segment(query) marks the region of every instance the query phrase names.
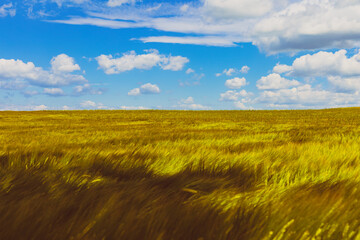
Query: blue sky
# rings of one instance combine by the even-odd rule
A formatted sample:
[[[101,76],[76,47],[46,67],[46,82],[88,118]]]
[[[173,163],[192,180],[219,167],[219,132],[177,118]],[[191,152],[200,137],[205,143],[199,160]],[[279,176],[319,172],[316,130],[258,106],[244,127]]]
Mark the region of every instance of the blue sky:
[[[107,109],[184,109],[197,110],[240,109],[309,109],[360,106],[360,0],[205,0],[191,1],[105,0],[101,1],[87,0],[0,0],[0,110]]]

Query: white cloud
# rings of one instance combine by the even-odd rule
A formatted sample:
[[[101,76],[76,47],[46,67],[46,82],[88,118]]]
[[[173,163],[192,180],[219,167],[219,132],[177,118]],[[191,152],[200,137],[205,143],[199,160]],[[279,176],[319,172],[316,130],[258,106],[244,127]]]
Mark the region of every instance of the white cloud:
[[[82,4],[87,2],[90,0],[50,0],[55,3],[60,7],[64,4]]]
[[[148,83],[143,85],[138,88],[133,89],[128,92],[128,95],[133,96],[135,96],[143,94],[159,94],[161,92],[159,87],[155,84]]]
[[[157,6],[147,8],[146,11],[149,12],[158,11],[162,6],[161,2],[160,4],[156,5]]]
[[[109,0],[107,3],[108,6],[112,7],[116,7],[120,6],[124,4],[133,4],[139,1],[142,1],[140,0]]]
[[[273,72],[280,74],[292,71],[292,66],[285,65],[283,64],[279,64],[279,63],[273,68]]]
[[[314,88],[310,84],[306,84],[300,86],[289,89],[282,89],[275,91],[263,91],[260,95],[256,100],[257,102],[269,104],[267,105],[272,106],[287,106],[290,108],[321,108],[343,106],[352,106],[360,103],[360,98],[359,91],[353,94],[343,93],[339,93],[333,92],[326,90]]]
[[[189,59],[185,58],[187,57],[178,56],[172,57],[174,56],[170,56],[168,57],[163,59],[163,61],[160,65],[163,70],[167,70],[176,71],[182,70],[185,64],[189,62]]]
[[[78,70],[80,70],[80,66],[77,64],[75,64],[75,62],[74,58],[67,56],[69,55],[63,54],[61,54],[57,56],[52,58],[51,63],[52,69],[54,73],[69,73]]]
[[[225,82],[225,86],[230,89],[239,89],[247,84],[245,78],[241,78],[235,77],[237,78],[230,79]]]
[[[244,103],[245,102],[239,101],[235,102],[234,101],[234,106],[239,109],[244,110],[253,110],[253,107],[246,106]]]
[[[16,10],[12,3],[7,3],[9,4],[4,4],[1,6],[0,7],[0,17],[5,17],[9,15],[9,16],[14,17],[16,14]]]
[[[45,93],[43,94],[46,94],[50,96],[63,96],[65,95],[64,91],[60,88],[45,88],[43,92]]]
[[[129,96],[137,96],[141,94],[140,89],[141,88],[137,88],[130,90],[128,93]]]
[[[218,19],[227,19],[236,18],[234,19],[249,17],[258,17],[263,15],[269,12],[273,8],[273,4],[271,0],[204,0],[203,12],[204,11],[206,12],[207,16],[212,17]]]
[[[90,100],[87,100],[82,102],[81,101],[80,106],[84,109],[106,109],[108,108],[101,103],[97,103]]]
[[[257,88],[261,90],[280,89],[288,88],[296,86],[299,86],[300,84],[298,81],[294,80],[289,80],[282,77],[278,74],[276,73],[272,73],[267,76],[261,77],[261,79],[257,81]]]
[[[81,106],[86,108],[87,107],[95,107],[98,105],[94,102],[89,100],[85,101],[84,101],[80,103]]]
[[[360,76],[352,77],[346,77],[334,76],[330,76],[326,79],[336,88],[334,89],[338,92],[353,92],[360,91]]]
[[[309,49],[334,48],[350,48],[359,46],[360,34],[360,17],[358,13],[360,12],[360,2],[356,0],[352,1],[334,0],[319,0],[315,1],[309,0],[303,0],[299,1],[289,2],[283,10],[276,12],[256,23],[252,34],[255,37],[254,42],[258,46],[268,52],[296,51]]]
[[[48,108],[47,106],[42,104],[43,105],[27,105],[23,106],[15,105],[6,105],[0,104],[0,111],[34,111],[39,111],[48,110]]]
[[[143,94],[156,94],[160,93],[160,90],[158,86],[154,84],[147,83],[147,84],[142,85],[140,88],[140,92]]]
[[[194,99],[193,97],[189,97],[187,98],[182,100],[178,102],[178,107],[185,110],[209,110],[212,108],[199,104],[195,103]]]
[[[188,68],[186,72],[186,74],[190,74],[195,72],[193,69],[189,68]]]
[[[101,55],[96,58],[100,68],[104,70],[106,74],[115,74],[135,69],[148,70],[156,66],[160,67],[164,70],[178,71],[183,69],[184,65],[190,61],[186,58],[181,56],[166,56],[161,54],[156,50],[150,50],[143,54],[138,55],[133,51],[124,54],[119,58],[115,58],[111,55]]]
[[[101,95],[105,92],[101,89],[97,89],[93,88],[90,84],[86,83],[86,84],[76,86],[72,89],[75,90],[72,92],[76,95],[82,95],[86,94],[95,95]]]
[[[360,52],[351,55],[345,50],[339,50],[335,52],[328,52],[322,51],[312,54],[307,54],[296,58],[291,65],[277,64],[273,69],[274,73],[261,78],[257,83],[258,89],[267,91],[261,92],[255,102],[266,105],[271,108],[319,108],[356,106],[360,104]],[[309,84],[302,84],[295,80],[289,80],[279,75],[280,72],[289,76],[303,77],[306,82],[315,82],[323,84],[324,79],[328,80],[329,86],[326,90],[319,85],[314,87]]]
[[[5,80],[1,81],[0,82],[0,89],[14,90],[18,90],[23,89],[27,87],[28,87],[28,83],[22,80],[14,80],[10,81]]]
[[[30,110],[39,111],[47,110],[49,108],[45,105],[39,105],[37,106],[31,107]]]
[[[36,67],[34,63],[30,62],[25,63],[21,60],[7,59],[0,59],[0,79],[3,79],[9,83],[21,83],[25,80],[32,85],[41,86],[61,86],[70,85],[76,83],[83,83],[88,81],[81,75],[72,74],[68,73],[70,69],[68,64],[65,68],[60,68],[63,66],[56,60],[58,56],[51,61],[53,67],[51,71],[46,71],[40,67]],[[73,69],[78,65],[72,65]]]
[[[66,105],[65,104],[62,108],[62,110],[71,110],[71,107],[70,107]]]
[[[82,75],[68,74],[57,74],[46,71],[43,71],[40,76],[36,79],[29,79],[30,84],[38,86],[65,86],[75,84],[79,84],[87,82],[87,81]]]
[[[356,54],[351,57],[347,57],[347,50],[340,50],[334,53],[321,51],[314,54],[308,54],[300,57],[294,60],[292,66],[284,65],[278,65],[273,69],[279,71],[279,67],[284,73],[286,68],[288,74],[296,76],[310,76],[314,77],[321,76],[337,75],[342,76],[349,76],[360,75],[360,51]]]
[[[250,98],[253,94],[244,90],[238,91],[234,90],[230,90],[228,91],[220,94],[220,98],[219,101],[222,101],[233,102],[235,108],[245,110],[249,109],[253,109],[254,108],[245,105],[245,103],[247,103],[252,102],[251,98]]]
[[[247,97],[251,94],[244,90],[238,91],[233,90],[229,90],[229,91],[220,94],[220,101],[238,101],[239,98],[243,97]]]
[[[42,69],[40,68],[35,67],[35,66],[32,62],[24,63],[23,61],[19,60],[9,59],[11,60],[4,59],[0,59],[0,78],[11,79],[37,79],[41,73]]]
[[[185,4],[181,6],[180,9],[181,12],[187,12],[189,9],[189,5],[187,4]]]
[[[240,70],[241,73],[246,74],[250,71],[250,67],[247,66],[243,66]]]
[[[307,77],[317,77],[326,78],[328,81],[334,88],[338,92],[354,92],[360,89],[360,51],[349,57],[347,51],[343,49],[335,52],[328,52],[322,51],[312,54],[303,55],[295,59],[291,65],[286,65],[278,64],[273,68],[274,72],[283,73],[290,76]]]
[[[290,52],[295,52],[303,50],[311,50],[341,48],[351,48],[360,47],[360,2],[356,0],[351,1],[337,0],[297,0],[291,1],[279,0],[204,0],[190,8],[175,1],[169,3],[157,14],[145,11],[151,4],[144,3],[143,7],[127,4],[127,11],[112,11],[106,8],[95,12],[90,12],[84,17],[75,17],[65,20],[55,20],[54,22],[70,24],[84,24],[112,28],[149,28],[165,32],[183,33],[182,37],[170,36],[150,36],[139,39],[145,42],[155,42],[220,46],[236,46],[236,43],[245,42],[251,42],[267,53]],[[130,1],[120,0],[115,0],[109,5],[120,5]]]
[[[153,36],[149,37],[145,37],[137,39],[139,40],[145,43],[169,43],[184,44],[199,45],[212,46],[231,47],[236,46],[233,39],[226,38],[224,37],[213,36],[193,37],[186,36],[186,37],[163,36],[162,36]]]
[[[182,100],[181,102],[184,104],[193,104],[194,102],[194,98],[193,97],[189,97],[187,98]]]
[[[103,27],[114,29],[131,28],[147,27],[145,26],[147,25],[130,22],[122,21],[118,21],[111,19],[96,18],[90,17],[72,17],[71,19],[65,20],[48,20],[48,22],[61,23],[65,24],[78,25],[90,25],[94,26]]]
[[[225,69],[223,72],[224,74],[228,76],[232,76],[232,74],[233,74],[237,71],[233,68],[229,68],[231,69]]]
[[[125,110],[146,110],[150,109],[142,106],[135,106],[137,107],[133,106],[121,106],[120,109]]]
[[[219,77],[224,74],[224,75],[228,76],[232,76],[232,75],[241,73],[243,74],[247,74],[250,69],[250,67],[246,66],[244,66],[240,69],[233,68],[225,69],[224,69],[222,73],[217,73],[216,76]]]
[[[39,94],[39,92],[35,90],[31,90],[27,91],[24,91],[23,93],[25,97],[31,97]]]

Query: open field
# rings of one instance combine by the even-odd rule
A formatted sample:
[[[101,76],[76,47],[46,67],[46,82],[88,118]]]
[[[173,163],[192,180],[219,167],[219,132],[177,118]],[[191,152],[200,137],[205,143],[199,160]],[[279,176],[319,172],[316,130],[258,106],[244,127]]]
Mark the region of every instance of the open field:
[[[152,239],[156,240],[259,239],[360,239],[360,108],[311,111],[82,111],[0,112],[0,239]]]

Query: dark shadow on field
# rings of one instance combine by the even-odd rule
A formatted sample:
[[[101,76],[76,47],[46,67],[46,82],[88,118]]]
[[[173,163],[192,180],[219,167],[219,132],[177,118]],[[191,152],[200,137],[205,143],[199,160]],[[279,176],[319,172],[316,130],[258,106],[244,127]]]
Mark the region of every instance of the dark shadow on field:
[[[168,176],[158,176],[143,167],[124,169],[96,162],[85,171],[81,172],[79,168],[74,168],[72,174],[66,173],[54,172],[49,176],[49,169],[34,168],[26,170],[20,169],[8,169],[13,177],[7,180],[9,188],[5,188],[0,191],[0,235],[9,239],[160,239],[228,239],[241,238],[252,235],[254,230],[249,224],[260,226],[259,221],[264,214],[262,208],[258,208],[251,210],[244,206],[229,215],[223,212],[210,201],[201,200],[202,197],[220,189],[235,188],[239,191],[249,191],[256,186],[255,173],[244,167],[234,167],[220,172],[216,169],[209,170],[202,166],[190,166],[177,174]],[[86,180],[87,175],[102,177],[107,180],[107,185],[97,184],[92,185],[90,180],[85,184],[80,184]],[[64,178],[64,174],[71,177]]]
[[[312,235],[322,226],[315,224],[322,219],[336,223],[340,216],[330,210],[335,206],[346,212],[355,211],[360,214],[360,210],[350,208],[345,197],[353,194],[354,186],[349,186],[345,183],[336,183],[326,182],[314,184],[305,184],[291,189],[274,205],[270,202],[263,204],[248,205],[240,199],[232,211],[223,211],[210,199],[206,198],[207,195],[219,190],[236,189],[240,192],[257,190],[253,173],[245,168],[235,168],[219,173],[202,169],[194,171],[190,168],[171,176],[157,176],[142,169],[125,170],[110,174],[96,168],[96,173],[102,173],[113,180],[106,184],[74,186],[74,182],[64,182],[60,175],[54,175],[52,179],[40,170],[14,171],[10,189],[1,189],[0,194],[0,235],[6,239],[174,239],[258,239],[273,231],[274,236],[283,232],[285,239],[297,239],[298,232],[305,227]],[[331,229],[323,229],[337,239],[341,239],[343,226],[338,226],[333,233]],[[347,219],[352,226],[357,226],[355,215],[352,220]],[[288,223],[292,223],[292,218],[296,221],[284,231],[284,227]],[[58,185],[54,186],[54,179]]]

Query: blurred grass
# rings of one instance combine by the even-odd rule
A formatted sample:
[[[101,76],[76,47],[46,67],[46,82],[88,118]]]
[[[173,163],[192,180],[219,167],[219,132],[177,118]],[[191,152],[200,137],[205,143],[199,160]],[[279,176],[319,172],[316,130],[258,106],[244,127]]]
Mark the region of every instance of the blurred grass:
[[[360,240],[360,158],[360,108],[294,111],[57,111],[31,112],[0,112],[0,239],[152,239],[156,240],[181,239],[197,240],[216,239],[312,239],[351,239]]]

